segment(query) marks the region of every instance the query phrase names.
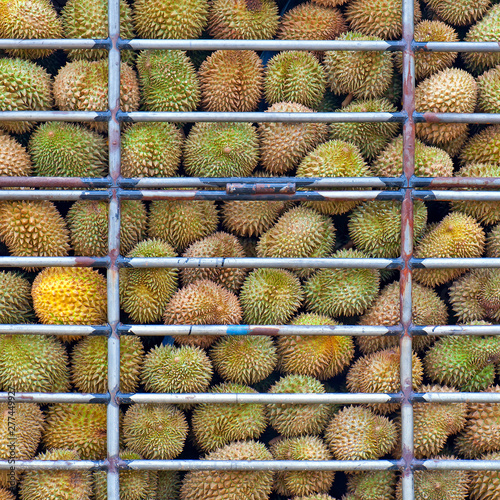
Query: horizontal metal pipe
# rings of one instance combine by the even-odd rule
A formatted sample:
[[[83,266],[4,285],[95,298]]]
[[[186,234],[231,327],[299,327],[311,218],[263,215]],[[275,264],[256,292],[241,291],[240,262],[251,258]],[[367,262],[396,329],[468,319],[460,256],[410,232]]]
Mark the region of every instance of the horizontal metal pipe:
[[[417,51],[446,52],[496,52],[500,51],[500,44],[495,41],[473,42],[445,42],[431,41],[429,42],[412,42],[413,48]]]
[[[413,326],[412,331],[414,335],[444,336],[445,335],[500,335],[500,325],[490,325],[481,326],[463,325],[444,325],[442,326]]]
[[[431,471],[429,470],[451,470],[486,471],[500,471],[500,460],[437,460],[428,459],[424,460],[416,460],[413,468]]]
[[[91,200],[105,200],[109,199],[109,191],[105,190],[100,191],[66,190],[24,190],[0,190],[0,200],[41,200],[64,201]]]
[[[34,257],[0,256],[0,267],[87,267],[106,268],[109,263],[109,257]]]
[[[413,115],[415,122],[442,123],[460,123],[493,124],[500,123],[500,114],[496,113],[441,113],[427,112],[423,113],[419,112],[415,112]]]
[[[40,471],[43,470],[68,470],[72,471],[81,470],[83,471],[104,470],[106,465],[106,461],[98,460],[93,461],[91,460],[16,460],[13,465],[10,460],[0,460],[0,470],[10,470],[13,466],[17,471],[34,470]]]
[[[432,403],[500,403],[500,393],[483,392],[477,393],[466,392],[460,393],[442,393],[435,392],[431,393],[421,393],[412,395],[415,402]]]
[[[411,258],[411,264],[413,268],[437,269],[466,268],[496,268],[500,267],[500,258],[424,258],[420,259],[416,258]]]
[[[108,111],[102,111],[98,112],[92,111],[57,111],[2,111],[0,114],[0,121],[64,121],[79,122],[108,121],[110,114]]]
[[[9,402],[13,401],[17,403],[57,404],[107,404],[109,400],[109,394],[92,394],[70,393],[46,393],[4,392],[0,392],[0,402]]]
[[[485,190],[479,191],[456,191],[426,190],[414,190],[412,193],[413,199],[417,199],[425,201],[496,201],[500,201],[500,191],[489,191]]]
[[[15,334],[34,335],[67,335],[90,336],[107,335],[110,330],[108,326],[63,325],[52,325],[30,324],[0,324],[0,335],[11,335]]]
[[[0,39],[0,49],[4,50],[13,49],[63,49],[67,50],[72,49],[83,49],[87,50],[96,49],[107,49],[110,47],[110,43],[108,39],[27,39],[23,40],[19,39]]]
[[[472,188],[477,188],[482,187],[490,189],[500,189],[500,178],[494,177],[486,177],[482,178],[472,177],[445,177],[425,178],[413,177],[411,181],[411,186],[414,187],[439,188],[455,187]]]
[[[0,177],[0,188],[5,187],[56,187],[89,189],[102,188],[110,187],[111,183],[110,178],[89,178],[67,177]]]

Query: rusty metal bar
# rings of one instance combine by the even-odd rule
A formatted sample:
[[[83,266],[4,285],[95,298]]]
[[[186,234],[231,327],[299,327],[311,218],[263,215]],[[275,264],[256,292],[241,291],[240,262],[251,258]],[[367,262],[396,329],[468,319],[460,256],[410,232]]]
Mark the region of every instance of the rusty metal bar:
[[[83,49],[87,50],[100,49],[107,49],[110,47],[110,43],[109,39],[72,39],[67,38],[63,39],[27,39],[23,40],[17,39],[0,39],[0,50],[19,49],[63,49],[67,50],[74,49]]]

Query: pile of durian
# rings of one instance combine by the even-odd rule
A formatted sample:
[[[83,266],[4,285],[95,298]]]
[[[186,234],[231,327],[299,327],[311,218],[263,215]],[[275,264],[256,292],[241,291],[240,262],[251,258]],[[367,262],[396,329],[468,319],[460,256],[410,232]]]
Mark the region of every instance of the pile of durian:
[[[363,52],[143,51],[122,53],[120,109],[154,111],[393,112],[401,110],[401,53]],[[283,257],[394,258],[400,256],[401,204],[395,201],[155,201],[121,200],[120,254],[129,257]],[[400,390],[398,337],[290,336],[205,336],[165,338],[122,336],[120,381],[122,393],[323,393],[334,392],[394,393]],[[127,324],[207,325],[396,325],[400,322],[398,272],[370,269],[309,269],[129,268],[120,269],[121,321]],[[290,460],[359,460],[400,457],[401,418],[398,404],[371,405],[281,404],[137,404],[121,406],[121,459]],[[393,123],[197,123],[193,124],[139,123],[122,125],[122,177],[367,177],[399,177],[403,170],[401,125]],[[401,37],[401,0],[319,0],[287,2],[270,0],[133,0],[121,3],[121,38],[167,38],[396,40]],[[128,500],[341,500],[401,500],[401,480],[397,472],[213,471],[170,472],[130,471],[120,473],[121,498]],[[0,110],[106,111],[108,75],[106,50],[66,51],[11,49],[0,57]],[[105,337],[10,335],[0,335],[0,391],[105,393],[107,389],[107,341]],[[100,201],[53,202],[46,201],[0,201],[0,256],[105,256],[108,252],[108,202]],[[104,325],[107,320],[106,278],[101,269],[59,268],[0,270],[0,324]],[[106,458],[106,405],[0,403],[0,459],[101,460]],[[1,122],[0,127],[0,176],[101,177],[108,175],[107,123]],[[420,112],[500,113],[500,53],[420,53],[416,54],[416,109]],[[500,271],[492,269],[415,270],[412,277],[413,323],[417,325],[494,324],[500,319]],[[416,336],[413,340],[413,387],[418,392],[499,391],[500,338],[475,336],[445,337]],[[414,201],[415,257],[500,257],[500,202],[466,202],[438,203]],[[415,457],[500,459],[500,410],[499,405],[414,403]],[[500,126],[422,123],[416,126],[415,175],[423,177],[500,177]],[[107,38],[107,0],[69,0],[56,8],[49,0],[0,0],[0,38]],[[500,41],[500,5],[489,0],[415,0],[415,41]],[[0,471],[0,500],[101,500],[107,497],[105,472],[71,471]],[[416,471],[415,488],[417,500],[500,500],[500,472]]]

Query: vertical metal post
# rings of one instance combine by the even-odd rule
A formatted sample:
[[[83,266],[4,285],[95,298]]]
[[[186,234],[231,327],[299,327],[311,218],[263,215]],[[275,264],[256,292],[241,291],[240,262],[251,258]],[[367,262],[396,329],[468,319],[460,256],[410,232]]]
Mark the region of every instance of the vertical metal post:
[[[414,157],[415,149],[415,126],[413,115],[415,108],[415,80],[413,42],[414,34],[414,0],[403,0],[402,26],[404,47],[403,52],[403,112],[407,115],[403,127],[403,166],[405,181],[405,194],[402,205],[401,246],[403,265],[400,275],[400,296],[401,322],[403,329],[400,341],[400,365],[401,387],[403,395],[401,407],[402,456],[404,465],[402,472],[402,500],[414,500],[414,481],[412,468],[412,462],[414,458],[414,451],[412,391],[412,338],[410,328],[412,321],[412,272],[410,266],[410,259],[413,253],[413,205],[411,183],[411,178],[414,174],[415,161]]]
[[[108,390],[110,394],[110,400],[107,409],[107,450],[108,460],[107,483],[107,500],[119,500],[120,496],[119,489],[119,418],[120,410],[117,398],[120,382],[120,341],[118,329],[120,318],[119,289],[119,270],[116,262],[120,252],[120,206],[118,182],[120,174],[120,125],[117,119],[120,101],[120,53],[117,43],[119,38],[120,18],[120,9],[119,0],[109,0],[108,7],[108,17],[109,35],[112,45],[109,50],[108,69],[108,103],[111,113],[111,117],[108,123],[109,159],[109,172],[112,182],[111,189],[112,195],[109,205],[109,221],[108,246],[110,263],[107,274],[108,321],[111,327],[111,331],[108,341]]]

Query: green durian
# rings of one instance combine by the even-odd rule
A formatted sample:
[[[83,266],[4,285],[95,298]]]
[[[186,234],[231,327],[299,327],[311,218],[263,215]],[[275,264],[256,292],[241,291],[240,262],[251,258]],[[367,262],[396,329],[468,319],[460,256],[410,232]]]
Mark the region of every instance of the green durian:
[[[16,272],[2,271],[0,274],[0,324],[9,324],[28,323],[33,317],[33,310],[31,294],[31,283]]]
[[[464,26],[480,19],[491,5],[491,0],[477,0],[473,2],[466,0],[424,0],[430,10],[436,14],[440,19],[453,25]]]
[[[396,474],[392,471],[372,471],[368,472],[354,472],[348,473],[347,482],[347,490],[351,496],[348,495],[344,500],[393,500],[396,481]]]
[[[500,125],[493,125],[487,127],[469,139],[461,151],[460,155],[460,159],[463,164],[472,163],[485,163],[500,164]]]
[[[31,158],[25,147],[18,142],[15,138],[0,130],[0,176],[30,176],[32,171],[32,165]]]

